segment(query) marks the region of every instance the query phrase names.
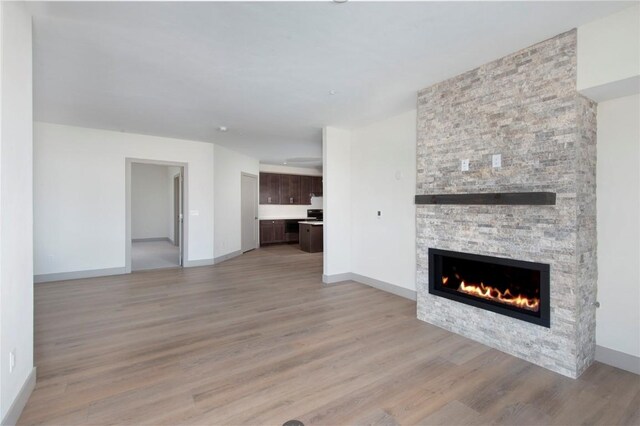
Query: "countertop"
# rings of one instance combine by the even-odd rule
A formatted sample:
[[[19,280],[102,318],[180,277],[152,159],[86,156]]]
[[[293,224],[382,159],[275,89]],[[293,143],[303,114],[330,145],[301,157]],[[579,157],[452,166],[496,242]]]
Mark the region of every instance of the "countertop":
[[[259,220],[307,220],[310,218],[306,217],[260,217]]]
[[[299,224],[308,224],[314,226],[322,226],[323,224],[323,222],[321,221],[300,221]]]

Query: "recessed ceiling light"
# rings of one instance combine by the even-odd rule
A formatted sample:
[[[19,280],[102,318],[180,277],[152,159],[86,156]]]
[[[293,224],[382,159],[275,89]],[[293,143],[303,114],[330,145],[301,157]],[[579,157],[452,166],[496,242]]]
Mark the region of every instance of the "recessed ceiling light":
[[[229,129],[225,126],[219,126],[218,129],[220,132],[227,132],[228,130]]]
[[[336,91],[332,89],[332,90],[329,91],[330,96],[331,95],[335,95],[336,93]]]
[[[349,0],[332,0],[336,3],[345,3]]]
[[[284,160],[283,165],[287,165],[287,162],[285,161]]]

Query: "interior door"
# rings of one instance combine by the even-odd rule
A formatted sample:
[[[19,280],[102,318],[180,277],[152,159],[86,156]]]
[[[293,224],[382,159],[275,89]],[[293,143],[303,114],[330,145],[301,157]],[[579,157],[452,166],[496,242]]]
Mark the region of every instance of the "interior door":
[[[241,225],[242,240],[241,249],[243,253],[254,249],[258,247],[257,235],[258,213],[257,215],[258,201],[258,193],[257,176],[242,174],[241,179]]]

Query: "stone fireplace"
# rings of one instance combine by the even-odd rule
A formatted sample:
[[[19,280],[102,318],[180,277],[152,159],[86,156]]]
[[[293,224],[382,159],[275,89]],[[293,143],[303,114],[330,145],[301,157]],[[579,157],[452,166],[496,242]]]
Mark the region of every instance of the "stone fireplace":
[[[488,203],[454,204],[426,204],[417,206],[417,315],[419,319],[468,337],[570,377],[578,377],[593,361],[595,349],[596,249],[595,164],[596,105],[576,92],[576,34],[574,30],[550,39],[420,91],[418,97],[417,194],[528,193],[541,191],[554,194],[554,203],[537,205]],[[429,271],[435,266],[432,253],[463,253],[468,259],[482,262],[490,257],[515,267],[528,265],[542,274],[548,274],[546,296],[543,287],[535,289],[535,272],[489,272],[490,279],[500,280],[503,275],[519,277],[506,297],[506,283],[476,282],[482,276],[474,269],[462,288],[459,277],[452,289],[443,285],[443,276],[452,281],[451,270]],[[492,154],[502,154],[502,167],[492,168]],[[536,298],[547,306],[532,313]],[[469,171],[461,171],[461,160],[469,159]],[[528,301],[513,302],[518,295]],[[470,304],[455,297],[476,301]],[[512,316],[500,310],[518,312]],[[463,262],[463,268],[474,268]],[[535,320],[526,321],[527,314]],[[493,308],[484,309],[482,303]]]

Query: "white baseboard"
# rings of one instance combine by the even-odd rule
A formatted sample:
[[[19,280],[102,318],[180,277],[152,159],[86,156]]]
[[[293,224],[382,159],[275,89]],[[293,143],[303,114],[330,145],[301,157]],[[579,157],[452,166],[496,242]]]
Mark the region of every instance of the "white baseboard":
[[[334,284],[346,281],[348,281],[352,280],[352,274],[348,272],[346,273],[327,275],[323,274],[323,283],[326,284]]]
[[[170,238],[166,237],[156,237],[152,238],[146,238],[132,239],[132,242],[168,242],[172,244],[173,244],[173,242]]]
[[[342,274],[323,275],[323,282],[326,284],[336,284],[347,281],[354,281],[390,293],[415,301],[417,300],[417,294],[415,290],[412,290],[379,280],[354,273],[340,273]]]
[[[18,421],[22,412],[28,401],[28,400],[36,385],[36,367],[34,367],[28,376],[18,394],[6,413],[1,423],[2,426],[14,426]]]
[[[126,274],[127,272],[125,267],[116,267],[114,268],[110,268],[90,270],[76,271],[56,273],[34,275],[34,283],[42,283],[47,282],[69,280],[98,277],[116,275]]]
[[[110,268],[90,270],[45,274],[34,275],[34,283],[43,283],[48,282],[70,280],[108,276],[127,274],[127,271],[125,267],[116,267],[114,268]],[[183,266],[188,267],[210,266],[232,258],[241,255],[241,251],[237,251],[212,259],[185,260]]]
[[[613,366],[636,374],[640,375],[640,357],[628,354],[608,348],[600,346],[596,346],[595,360],[605,364]]]
[[[243,254],[241,250],[238,250],[233,252],[214,258],[214,264],[217,264],[236,257],[241,255]]]
[[[411,290],[400,286],[375,279],[358,274],[352,273],[352,280],[381,290],[387,292],[409,299],[415,301],[417,300],[417,294],[415,290]]]
[[[183,267],[194,267],[205,266],[209,266],[214,264],[214,260],[215,259],[212,258],[208,259],[188,260],[183,261]]]

